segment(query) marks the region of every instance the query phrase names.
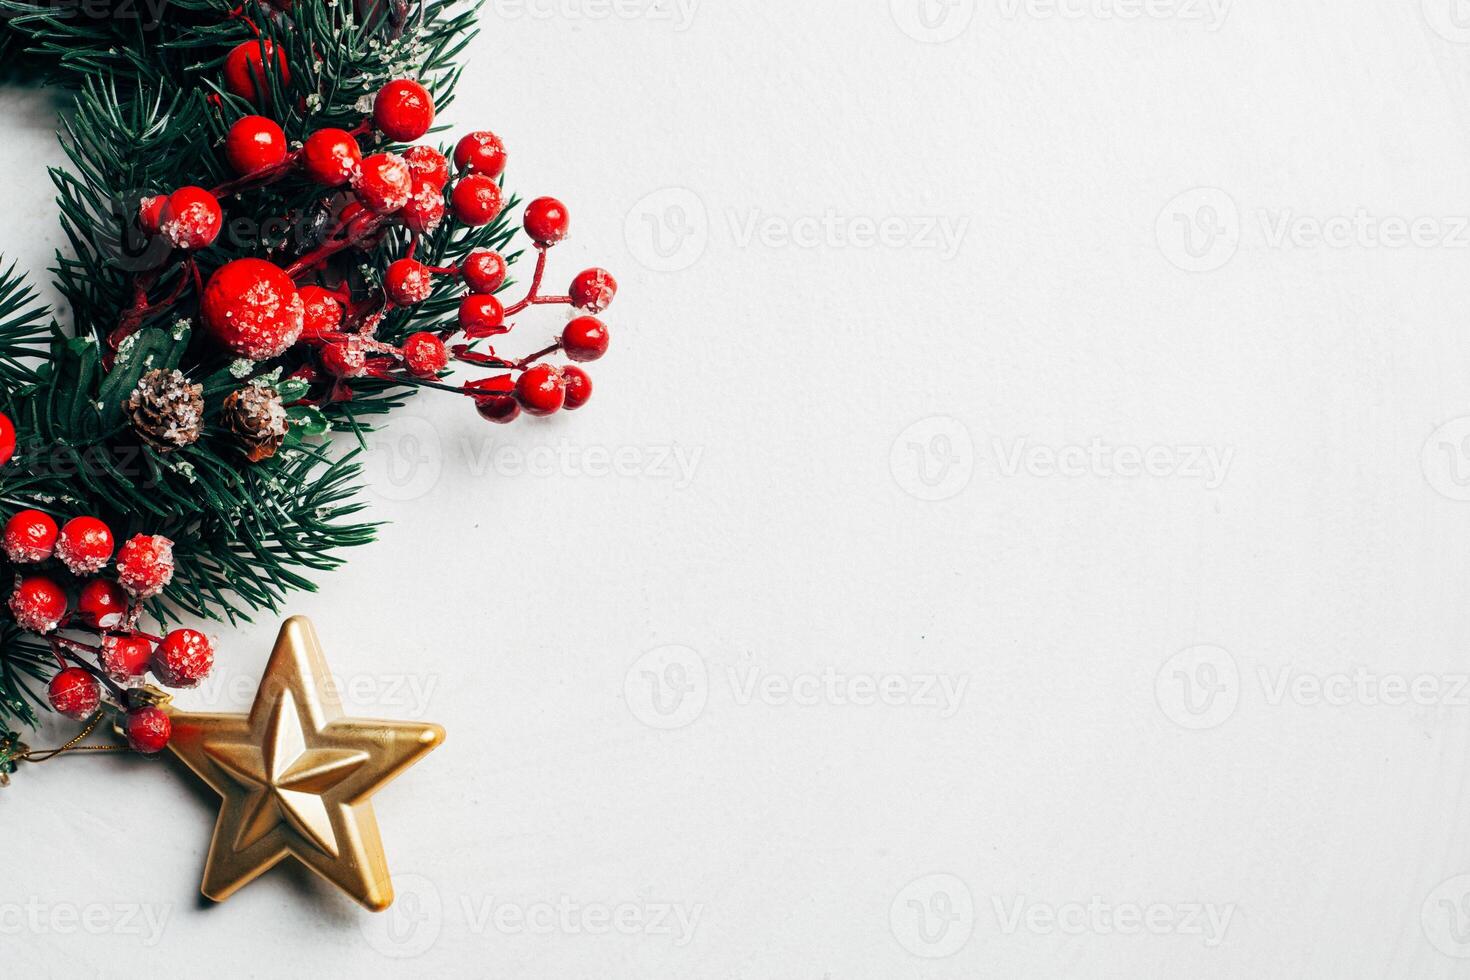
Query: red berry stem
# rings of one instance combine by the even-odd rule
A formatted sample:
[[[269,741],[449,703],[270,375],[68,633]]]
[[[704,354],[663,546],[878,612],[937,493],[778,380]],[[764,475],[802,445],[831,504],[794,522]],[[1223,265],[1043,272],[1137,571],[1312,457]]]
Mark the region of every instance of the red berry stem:
[[[530,287],[526,296],[522,301],[506,309],[505,313],[507,317],[523,311],[534,302],[544,278],[548,259],[548,247],[541,245],[537,245],[537,261]]]

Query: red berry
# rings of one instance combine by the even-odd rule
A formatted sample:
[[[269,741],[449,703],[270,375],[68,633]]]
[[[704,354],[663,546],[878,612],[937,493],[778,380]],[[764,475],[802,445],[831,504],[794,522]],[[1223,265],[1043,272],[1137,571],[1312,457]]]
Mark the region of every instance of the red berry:
[[[499,178],[506,168],[507,156],[503,142],[494,133],[487,131],[476,131],[465,136],[457,143],[454,153],[455,164],[461,171],[482,174],[492,178]]]
[[[436,185],[442,189],[448,182],[449,176],[448,162],[444,155],[434,148],[426,145],[416,145],[405,151],[402,155],[415,176]]]
[[[515,397],[527,413],[534,416],[550,416],[564,406],[566,388],[565,381],[559,369],[551,365],[539,364],[526,369],[516,381]]]
[[[411,306],[427,298],[433,291],[433,274],[425,264],[409,258],[393,261],[386,270],[384,281],[385,289],[392,302],[400,306]]]
[[[352,184],[358,200],[368,210],[380,215],[396,212],[407,204],[412,191],[412,176],[408,166],[402,157],[391,153],[377,153],[363,159]]]
[[[505,205],[502,191],[494,179],[482,174],[471,173],[460,178],[455,184],[451,197],[451,207],[457,221],[472,227],[484,226],[494,221]]]
[[[300,288],[299,294],[303,302],[303,338],[311,338],[339,330],[344,316],[342,304],[336,295],[318,285],[307,285]]]
[[[470,340],[505,334],[509,330],[504,324],[504,307],[493,295],[472,293],[465,296],[461,301],[458,320],[460,328]]]
[[[424,86],[412,80],[400,79],[389,82],[380,89],[375,98],[373,115],[375,125],[391,139],[401,142],[409,142],[418,139],[427,133],[433,122],[435,111],[432,97]]]
[[[193,688],[207,677],[213,666],[213,648],[209,639],[200,632],[190,629],[176,629],[167,634],[154,652],[151,664],[152,671],[163,685],[173,688]]]
[[[16,445],[16,432],[14,424],[7,414],[0,413],[0,466],[6,465],[14,455]]]
[[[325,186],[334,187],[347,183],[357,172],[362,159],[360,148],[352,134],[338,128],[325,128],[311,133],[304,142],[301,157],[303,169],[310,179]]]
[[[367,370],[367,351],[355,336],[344,340],[330,343],[323,348],[320,357],[322,368],[329,374],[338,378],[350,378],[363,376]]]
[[[139,203],[138,222],[143,231],[150,235],[159,233],[165,207],[168,199],[167,195],[144,196]]]
[[[58,672],[52,679],[48,687],[48,698],[51,705],[57,712],[74,719],[84,719],[95,713],[100,705],[101,691],[99,681],[88,671],[79,667],[68,667]]]
[[[427,378],[435,376],[447,368],[449,357],[447,348],[441,339],[432,333],[420,332],[408,337],[403,344],[404,363],[408,371],[416,377]]]
[[[48,577],[36,575],[24,578],[18,583],[9,600],[9,606],[18,624],[24,629],[38,633],[48,633],[55,629],[67,612],[67,602],[65,593],[57,583]]]
[[[105,523],[95,517],[80,516],[70,520],[61,528],[55,549],[55,554],[69,570],[78,575],[92,574],[104,567],[111,558],[115,548],[112,532]]]
[[[173,541],[165,536],[137,534],[124,543],[117,555],[116,570],[119,582],[126,591],[136,599],[147,599],[159,594],[169,585],[174,573]]]
[[[479,293],[496,293],[504,283],[508,273],[507,263],[501,254],[493,250],[477,249],[468,254],[461,267],[461,275],[472,290]]]
[[[498,424],[507,424],[514,421],[521,413],[521,406],[513,396],[514,385],[510,374],[471,382],[467,387],[497,394],[473,396],[478,413],[484,418]]]
[[[276,49],[271,40],[251,40],[240,43],[227,55],[222,71],[226,90],[259,106],[263,105],[270,101],[270,90],[264,60],[272,56],[280,83],[283,87],[290,83],[290,74],[285,53]]]
[[[195,250],[207,247],[216,240],[222,227],[223,215],[219,202],[208,190],[195,186],[185,186],[170,194],[164,206],[159,227],[161,232],[175,248]]]
[[[101,641],[100,663],[103,669],[113,680],[122,683],[135,679],[146,673],[154,651],[153,643],[145,637],[135,634],[121,636],[104,636]]]
[[[442,221],[446,212],[443,186],[416,175],[411,182],[410,196],[401,213],[405,226],[411,231],[417,234],[426,234],[435,230]]]
[[[613,276],[602,268],[592,268],[579,273],[572,282],[569,291],[573,306],[595,313],[603,312],[612,302],[617,293],[617,283]]]
[[[282,163],[288,155],[287,141],[282,128],[272,120],[263,116],[253,115],[243,117],[232,124],[226,136],[225,145],[226,156],[237,173],[243,176],[253,174]]]
[[[561,340],[564,351],[571,360],[578,362],[587,362],[594,361],[602,357],[608,349],[610,340],[607,328],[600,319],[590,316],[579,316],[568,322],[563,331]]]
[[[128,595],[118,583],[108,579],[97,578],[86,581],[80,592],[77,605],[77,615],[86,625],[99,629],[111,629],[120,625],[128,609]]]
[[[157,707],[144,707],[127,712],[125,727],[128,741],[133,750],[143,754],[156,754],[168,746],[172,732],[171,721],[167,713]]]
[[[577,410],[588,402],[592,394],[593,388],[590,376],[580,368],[569,364],[561,369],[566,382],[566,390],[565,409],[570,410]]]
[[[3,537],[4,550],[11,561],[20,564],[41,562],[52,556],[59,532],[57,523],[48,515],[37,510],[23,510],[12,516],[6,524]]]
[[[540,246],[547,247],[557,244],[566,238],[569,232],[570,216],[564,204],[554,198],[544,197],[530,202],[526,208],[524,216],[524,227],[532,239]]]
[[[279,267],[263,259],[245,258],[232,261],[216,270],[206,286],[200,308],[203,321],[211,334],[236,355],[254,360],[268,359],[278,356],[294,345],[304,329],[304,303],[291,278]]]

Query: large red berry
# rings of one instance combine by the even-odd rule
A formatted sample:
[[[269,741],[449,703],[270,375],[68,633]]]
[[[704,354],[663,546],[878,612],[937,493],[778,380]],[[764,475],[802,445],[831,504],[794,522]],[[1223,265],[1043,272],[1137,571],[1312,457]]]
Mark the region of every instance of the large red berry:
[[[252,115],[243,117],[232,124],[226,136],[225,145],[226,155],[232,167],[242,176],[253,174],[283,163],[289,153],[284,131],[276,122],[263,116]]]
[[[442,189],[447,183],[449,178],[449,169],[448,162],[444,155],[431,146],[421,144],[409,148],[402,155],[415,176],[436,185]]]
[[[176,629],[167,634],[154,652],[151,664],[152,671],[164,685],[173,688],[193,688],[206,678],[212,669],[214,656],[212,644],[204,634],[191,629]]]
[[[52,679],[48,687],[48,700],[56,711],[68,717],[79,720],[91,716],[100,707],[101,691],[97,679],[88,671],[79,667],[68,667],[58,672]]]
[[[115,544],[111,530],[105,523],[95,517],[81,516],[69,520],[61,529],[55,548],[56,555],[69,570],[78,575],[88,575],[96,572],[106,565],[113,555]]]
[[[484,226],[494,221],[504,207],[503,192],[495,180],[485,175],[471,173],[460,178],[455,184],[451,197],[451,208],[456,219],[466,225],[474,227]]]
[[[566,238],[569,232],[570,216],[564,204],[554,198],[544,197],[532,201],[527,205],[524,216],[524,226],[531,239],[541,246],[548,247],[557,244]]]
[[[114,680],[122,683],[138,678],[147,672],[154,650],[153,642],[138,633],[119,636],[105,635],[101,641],[100,663],[104,671]]]
[[[411,306],[429,297],[433,288],[433,274],[427,265],[410,258],[393,261],[387,268],[384,279],[384,287],[391,301],[400,306]]]
[[[195,186],[185,186],[170,194],[164,206],[159,227],[161,232],[174,247],[189,250],[198,250],[209,246],[217,239],[224,221],[219,201],[208,190]]]
[[[570,411],[578,409],[584,405],[590,400],[593,390],[591,378],[585,371],[573,365],[568,365],[561,369],[566,382],[566,389],[565,408]]]
[[[579,362],[590,362],[601,358],[608,349],[610,340],[607,328],[600,319],[590,316],[579,316],[568,322],[563,331],[561,340],[564,351],[571,360]]]
[[[417,377],[424,378],[433,377],[445,370],[448,364],[449,354],[443,341],[433,333],[419,332],[407,337],[402,346],[405,366],[410,373]]]
[[[65,593],[55,581],[45,576],[36,575],[23,578],[16,586],[9,600],[9,605],[17,623],[24,629],[38,633],[48,633],[55,629],[67,612],[67,601]]]
[[[117,555],[116,570],[119,582],[126,591],[136,599],[147,599],[159,594],[169,585],[174,573],[173,541],[165,536],[138,534],[124,543]]]
[[[4,530],[4,550],[11,561],[20,564],[41,562],[52,556],[59,532],[57,522],[48,515],[38,510],[29,509],[18,512],[9,519]]]
[[[562,408],[565,401],[566,384],[560,370],[551,365],[539,364],[526,369],[516,381],[515,397],[527,413],[534,416],[549,416]]]
[[[579,273],[574,279],[569,289],[572,305],[595,314],[603,311],[612,303],[617,291],[617,282],[609,272],[600,268],[592,268]]]
[[[409,142],[418,139],[427,133],[433,122],[435,111],[432,97],[424,86],[415,81],[404,79],[387,82],[375,96],[373,116],[375,125],[391,139],[400,142]]]
[[[499,335],[509,331],[504,322],[504,307],[496,297],[488,294],[470,293],[461,300],[458,320],[460,328],[469,339],[477,339]]]
[[[6,465],[13,456],[16,446],[16,432],[14,424],[8,415],[0,412],[0,466]]]
[[[325,186],[333,187],[345,184],[356,174],[362,159],[361,151],[355,138],[347,131],[335,128],[325,128],[314,132],[308,136],[303,145],[301,156],[302,167],[308,177],[314,181]]]
[[[381,215],[393,213],[403,208],[410,198],[412,187],[412,173],[402,157],[391,153],[377,153],[363,159],[352,184],[359,202],[371,212]]]
[[[344,314],[342,303],[336,295],[320,286],[314,284],[300,287],[299,294],[303,302],[303,338],[311,338],[338,331],[341,326]]]
[[[270,90],[264,59],[271,58],[275,63],[275,71],[283,88],[290,82],[290,74],[285,52],[276,49],[271,40],[251,40],[240,43],[227,56],[222,70],[226,90],[259,106],[265,105],[270,99]]]
[[[139,202],[138,217],[138,222],[141,229],[148,234],[159,234],[164,212],[168,199],[167,195],[152,195],[143,197]]]
[[[357,337],[349,338],[327,344],[322,350],[320,359],[323,370],[334,377],[346,379],[360,377],[366,374],[368,365],[367,358],[367,351]]]
[[[497,135],[488,131],[477,131],[466,135],[457,144],[454,151],[455,164],[461,171],[482,174],[492,178],[499,178],[504,171],[507,161],[507,154],[503,143]]]
[[[521,406],[513,396],[515,386],[510,374],[471,382],[467,387],[489,393],[473,396],[478,413],[484,418],[498,424],[507,424],[514,421],[521,413]]]
[[[171,721],[167,713],[156,707],[144,707],[129,711],[126,717],[125,728],[129,745],[133,750],[143,754],[155,754],[166,748],[171,738],[172,730]]]
[[[409,199],[400,212],[405,225],[409,230],[417,234],[426,234],[435,230],[442,221],[446,213],[443,186],[416,175],[412,180]]]
[[[238,356],[256,360],[273,358],[283,353],[297,341],[304,329],[304,303],[291,278],[279,267],[262,259],[245,258],[232,261],[216,270],[206,286],[201,304],[201,316],[211,335]]]
[[[461,265],[461,275],[474,292],[490,294],[498,291],[505,281],[508,273],[507,262],[499,252],[485,249],[478,249],[471,252]]]
[[[88,581],[81,588],[77,605],[77,616],[85,624],[95,629],[112,629],[120,625],[127,612],[129,603],[128,595],[118,583],[108,579],[96,578]]]

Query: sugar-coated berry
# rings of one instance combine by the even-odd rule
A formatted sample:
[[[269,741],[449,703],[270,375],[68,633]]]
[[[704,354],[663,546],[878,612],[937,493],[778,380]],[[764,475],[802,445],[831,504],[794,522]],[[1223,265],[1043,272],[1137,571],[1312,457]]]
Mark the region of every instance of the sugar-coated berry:
[[[335,128],[325,128],[311,133],[304,142],[300,159],[304,171],[311,180],[324,186],[335,187],[348,183],[357,172],[362,160],[361,151],[355,138],[347,131]]]
[[[189,250],[201,249],[209,246],[217,239],[223,224],[223,213],[217,198],[207,190],[196,186],[186,186],[176,190],[168,196],[160,220],[159,230],[174,247]]]
[[[435,230],[442,221],[446,213],[443,186],[425,178],[415,175],[412,180],[409,199],[400,212],[403,222],[409,230],[417,234],[426,234]]]
[[[103,568],[112,557],[115,547],[114,539],[110,529],[102,520],[89,516],[79,516],[68,521],[61,529],[56,543],[55,554],[70,571],[78,575],[92,574]]]
[[[458,323],[467,338],[478,339],[499,335],[508,332],[504,320],[505,316],[503,304],[493,295],[472,293],[462,299],[459,310]]]
[[[48,633],[54,630],[66,614],[67,601],[65,592],[55,581],[46,576],[36,575],[22,578],[10,596],[9,605],[16,621],[23,629],[37,633]]]
[[[163,215],[168,199],[167,195],[151,195],[142,197],[139,203],[138,216],[139,227],[146,233],[151,235],[160,233]]]
[[[579,316],[568,322],[562,331],[561,342],[567,357],[576,362],[590,362],[601,358],[608,349],[610,340],[607,328],[600,319],[590,316]]]
[[[570,411],[579,409],[590,400],[593,390],[592,382],[590,376],[582,369],[573,365],[568,365],[561,368],[566,384],[566,395],[564,407]]]
[[[407,164],[400,155],[389,153],[377,153],[363,159],[357,173],[352,182],[353,189],[359,202],[371,212],[381,215],[397,212],[408,202],[412,188],[412,174]]]
[[[156,707],[149,706],[135,709],[127,713],[125,727],[128,743],[133,750],[143,754],[155,754],[166,748],[171,738],[172,730],[171,721],[167,713]]]
[[[594,313],[600,313],[609,307],[616,296],[617,282],[609,272],[600,268],[592,268],[579,273],[574,279],[569,289],[569,293],[573,306]]]
[[[467,387],[492,394],[477,395],[473,396],[477,411],[486,420],[499,424],[508,424],[518,418],[522,411],[520,403],[513,397],[515,385],[510,375],[504,375],[471,382]]]
[[[85,624],[95,629],[113,629],[121,624],[127,612],[129,604],[128,595],[120,584],[109,579],[95,578],[85,582],[80,591],[77,604],[77,616]]]
[[[87,718],[97,711],[101,701],[101,691],[99,681],[88,671],[79,667],[69,667],[59,671],[48,684],[48,699],[54,710],[67,717],[79,720]]]
[[[384,282],[385,291],[392,302],[400,306],[411,306],[429,297],[433,288],[433,274],[427,265],[410,258],[403,258],[392,262],[385,271]]]
[[[26,509],[18,512],[7,521],[3,536],[4,550],[11,561],[18,564],[25,564],[42,562],[52,557],[59,531],[56,521],[49,515],[35,509]]]
[[[340,329],[344,315],[343,305],[336,295],[320,286],[312,284],[299,288],[299,294],[303,302],[303,338],[314,338],[326,333],[336,332]]]
[[[560,410],[564,406],[566,386],[565,381],[559,369],[551,365],[539,364],[527,368],[516,381],[515,397],[527,413],[534,416],[549,416]]]
[[[124,683],[140,677],[147,672],[154,652],[154,643],[142,635],[129,634],[119,636],[107,635],[101,639],[99,660],[103,670],[115,681]]]
[[[424,86],[414,80],[398,79],[389,82],[380,89],[375,97],[373,115],[375,126],[391,139],[400,142],[409,142],[418,139],[427,133],[433,122],[435,111],[432,96]]]
[[[270,101],[270,89],[265,67],[265,58],[271,58],[275,63],[275,71],[283,88],[290,83],[290,73],[285,52],[276,48],[272,41],[256,39],[239,43],[227,56],[223,68],[223,78],[226,90],[259,106],[264,105]]]
[[[280,267],[262,259],[245,258],[234,260],[217,269],[206,286],[200,308],[202,320],[212,336],[238,356],[255,360],[269,359],[280,355],[297,342],[304,328],[304,304],[294,282]]]
[[[346,379],[364,376],[367,371],[367,350],[355,336],[343,340],[330,343],[324,346],[321,352],[320,359],[323,370],[334,377]]]
[[[225,145],[226,156],[236,172],[243,176],[254,174],[283,163],[289,153],[284,131],[276,122],[264,116],[252,115],[243,117],[232,124],[226,136]]]
[[[507,159],[506,151],[503,143],[497,135],[488,131],[477,131],[466,135],[457,144],[454,151],[454,160],[457,168],[464,172],[483,174],[492,178],[499,178],[505,170]]]
[[[566,207],[555,198],[543,197],[532,201],[527,205],[524,215],[524,227],[529,236],[540,246],[548,247],[563,241],[569,233],[570,217]]]
[[[460,178],[456,183],[451,195],[451,209],[459,222],[472,227],[484,226],[494,221],[504,207],[503,192],[494,179],[482,174],[471,173]]]
[[[175,570],[172,540],[162,535],[138,534],[129,539],[118,551],[115,567],[119,583],[135,599],[147,599],[159,594],[170,584]]]
[[[407,337],[402,346],[405,366],[409,373],[419,378],[428,378],[436,376],[447,368],[449,357],[448,351],[443,341],[433,333],[419,332]]]
[[[6,465],[14,455],[16,444],[16,432],[14,424],[8,415],[0,412],[0,466]]]
[[[446,157],[436,149],[430,146],[419,144],[409,148],[402,154],[415,177],[436,185],[442,189],[448,183],[449,177],[449,166]]]
[[[212,643],[205,635],[195,630],[184,628],[169,632],[154,652],[151,664],[152,671],[162,684],[171,688],[193,688],[206,678],[212,669],[214,656]]]
[[[486,249],[478,249],[471,252],[462,263],[460,269],[462,277],[473,291],[488,294],[497,292],[505,282],[508,274],[508,266],[503,256],[498,252]]]

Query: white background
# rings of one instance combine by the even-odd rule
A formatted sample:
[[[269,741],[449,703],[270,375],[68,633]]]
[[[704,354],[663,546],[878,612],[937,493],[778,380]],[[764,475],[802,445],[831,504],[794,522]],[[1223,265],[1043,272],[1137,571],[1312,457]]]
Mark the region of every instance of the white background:
[[[574,415],[492,429],[451,397],[420,399],[373,448],[374,513],[393,524],[292,611],[310,614],[359,714],[441,721],[449,742],[376,799],[400,903],[378,918],[283,866],[216,909],[194,898],[215,811],[208,794],[170,765],[81,758],[28,771],[1,797],[0,945],[7,975],[124,976],[144,967],[232,976],[821,977],[1462,976],[1470,969],[1470,687],[1470,357],[1470,10],[1446,0],[1270,3],[1259,0],[921,0],[811,0],[799,3],[549,0],[490,3],[451,122],[497,129],[511,146],[514,189],[562,196],[575,211],[575,238],[555,254],[555,279],[605,263],[623,282],[593,405]],[[6,92],[7,250],[39,273],[59,237],[41,160],[58,160],[45,96]],[[224,633],[219,679],[186,703],[246,708],[276,623]],[[526,350],[556,330],[556,313],[522,323]],[[857,704],[879,686],[897,703]]]

